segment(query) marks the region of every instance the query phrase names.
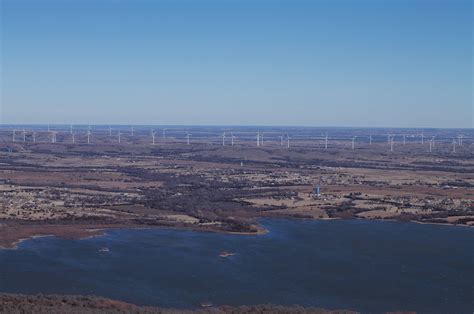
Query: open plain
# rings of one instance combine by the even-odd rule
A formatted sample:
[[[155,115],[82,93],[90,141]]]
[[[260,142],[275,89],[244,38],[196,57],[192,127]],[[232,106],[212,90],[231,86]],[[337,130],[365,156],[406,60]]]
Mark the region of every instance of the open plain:
[[[421,144],[418,131],[400,131],[391,137],[384,130],[334,129],[328,140],[317,130],[295,129],[273,129],[260,132],[244,129],[233,132],[198,128],[185,132],[177,129],[163,129],[162,135],[143,126],[131,131],[126,127],[110,129],[94,127],[90,133],[85,129],[59,128],[55,131],[32,127],[11,127],[0,131],[0,246],[10,248],[21,240],[36,236],[54,235],[69,238],[79,238],[97,235],[107,228],[133,228],[174,227],[216,232],[255,233],[266,232],[258,223],[258,217],[278,217],[316,219],[383,219],[474,226],[474,174],[473,143],[467,129],[463,144],[457,134],[434,130]],[[320,186],[320,196],[314,189]]]

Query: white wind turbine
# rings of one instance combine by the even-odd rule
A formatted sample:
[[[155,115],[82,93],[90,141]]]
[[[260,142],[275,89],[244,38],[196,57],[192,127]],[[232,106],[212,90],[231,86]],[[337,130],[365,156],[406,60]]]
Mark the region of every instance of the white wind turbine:
[[[431,153],[432,152],[433,140],[432,138],[430,141],[429,139],[429,152]]]
[[[393,135],[390,140],[390,151],[393,152],[394,137]]]
[[[90,144],[90,138],[91,134],[92,134],[90,130],[88,130],[87,135],[87,144]]]
[[[32,133],[33,141],[34,142],[36,142],[36,137],[37,133],[35,132]]]
[[[118,130],[118,142],[120,145],[121,141],[121,132],[122,131]]]
[[[290,138],[287,132],[287,148],[290,148]]]
[[[25,129],[22,130],[23,138],[23,142],[26,142],[26,133]]]
[[[156,133],[154,129],[151,130],[152,141],[152,145],[155,145],[155,141]]]
[[[355,148],[355,143],[356,137],[353,137],[352,140],[352,150],[356,149]]]
[[[455,146],[456,148],[456,141],[454,137],[452,142],[453,146],[453,153],[457,152],[456,151]]]
[[[369,145],[372,145],[372,134],[370,134],[369,137]]]
[[[51,141],[52,143],[56,143],[57,141],[57,132],[53,132],[55,131],[49,133],[51,133]]]
[[[187,141],[187,145],[190,145],[190,137],[191,135],[188,131],[186,134]],[[224,135],[225,137],[225,132]]]
[[[231,146],[234,146],[234,141],[235,137],[232,131],[231,134]]]
[[[73,126],[74,125],[70,124],[70,134],[73,134]]]
[[[109,124],[109,137],[112,137],[112,128]]]
[[[407,144],[406,143],[406,134],[404,134],[403,137],[403,145]]]
[[[325,140],[325,148],[327,151],[328,145],[328,136],[326,133]]]
[[[260,145],[260,134],[261,133],[257,132],[257,137],[256,135],[257,143],[257,147],[261,146]]]
[[[12,142],[16,142],[16,130],[14,129],[12,133]]]
[[[131,126],[131,135],[133,138],[134,134],[134,126]]]
[[[222,135],[222,146],[225,146],[225,141],[226,135],[225,131]]]
[[[423,146],[424,142],[424,134],[422,131],[421,136],[421,143]]]
[[[72,135],[72,144],[75,144],[75,133],[70,134]]]

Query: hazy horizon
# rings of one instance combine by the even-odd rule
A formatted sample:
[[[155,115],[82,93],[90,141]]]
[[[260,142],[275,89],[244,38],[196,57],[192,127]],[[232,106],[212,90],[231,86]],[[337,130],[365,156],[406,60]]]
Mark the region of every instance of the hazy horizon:
[[[344,1],[209,1],[166,1],[118,1],[0,0],[1,34],[0,123],[7,124],[88,124],[233,126],[350,127],[406,128],[474,128],[472,74],[472,2],[463,0],[447,1]]]

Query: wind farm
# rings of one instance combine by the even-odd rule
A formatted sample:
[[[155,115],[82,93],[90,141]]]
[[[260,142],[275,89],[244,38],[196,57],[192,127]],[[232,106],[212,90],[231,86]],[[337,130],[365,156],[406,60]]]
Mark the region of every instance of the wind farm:
[[[0,229],[0,245],[11,248],[20,238],[41,234],[53,234],[80,237],[102,228],[139,227],[170,227],[250,234],[264,232],[258,222],[261,217],[281,217],[301,219],[362,219],[397,220],[439,224],[474,225],[473,163],[474,135],[472,129],[401,129],[196,126],[88,125],[3,125],[0,129],[0,151],[2,179],[1,215],[4,227]],[[315,185],[322,189],[317,196],[312,192]]]

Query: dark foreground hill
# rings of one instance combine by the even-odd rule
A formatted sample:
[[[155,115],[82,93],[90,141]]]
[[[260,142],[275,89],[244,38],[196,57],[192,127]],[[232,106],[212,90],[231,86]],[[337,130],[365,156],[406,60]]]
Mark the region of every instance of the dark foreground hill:
[[[87,296],[36,295],[24,295],[0,294],[0,313],[6,313],[10,314],[19,313],[23,314],[32,313],[46,313],[50,314],[59,313],[78,314],[113,313],[154,314],[175,314],[179,313],[194,314],[203,314],[208,313],[213,314],[230,313],[235,314],[266,313],[319,314],[352,314],[357,312],[338,310],[334,311],[312,308],[306,308],[298,306],[287,307],[274,305],[261,305],[232,307],[228,306],[210,307],[196,310],[163,309],[155,307],[142,307],[127,303],[99,297]]]

